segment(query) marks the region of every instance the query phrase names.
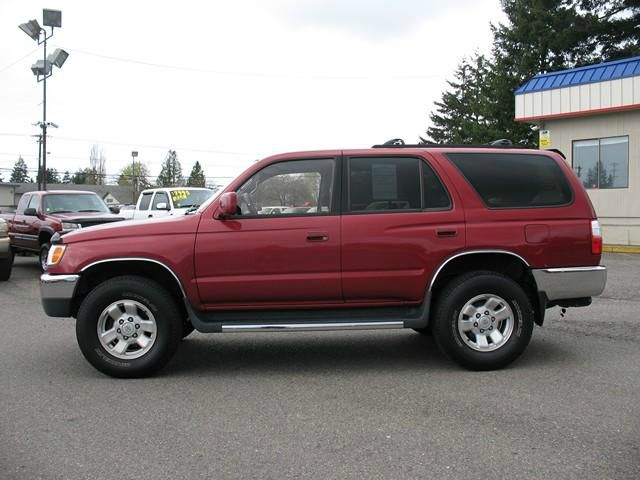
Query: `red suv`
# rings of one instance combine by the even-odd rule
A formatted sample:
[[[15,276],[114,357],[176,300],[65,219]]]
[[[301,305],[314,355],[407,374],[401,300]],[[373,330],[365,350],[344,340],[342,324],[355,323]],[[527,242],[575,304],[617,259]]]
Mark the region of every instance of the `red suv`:
[[[87,360],[100,371],[118,378],[151,375],[171,358],[182,339],[194,329],[203,332],[299,331],[409,328],[433,337],[444,353],[463,366],[477,371],[505,367],[521,354],[530,340],[534,323],[542,325],[547,307],[586,307],[604,288],[607,270],[600,264],[602,240],[596,214],[582,185],[559,153],[498,147],[412,146],[385,146],[365,150],[321,151],[276,155],[253,165],[216,197],[183,216],[159,219],[142,223],[124,222],[71,232],[53,243],[48,260],[49,272],[41,277],[41,300],[48,316],[75,317],[78,343]],[[262,207],[284,206],[279,212]]]

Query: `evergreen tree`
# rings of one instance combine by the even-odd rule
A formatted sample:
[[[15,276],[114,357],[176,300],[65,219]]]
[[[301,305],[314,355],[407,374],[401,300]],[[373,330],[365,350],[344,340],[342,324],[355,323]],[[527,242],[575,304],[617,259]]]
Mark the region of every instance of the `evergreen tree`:
[[[206,183],[206,178],[199,161],[196,161],[193,167],[187,182],[187,186],[196,187],[205,187]]]
[[[96,185],[98,175],[96,171],[92,168],[86,168],[84,169],[77,170],[74,174],[71,179],[71,183],[75,184],[79,184]]]
[[[64,184],[68,184],[72,183],[72,179],[70,175],[70,173],[67,169],[67,171],[65,171],[62,179],[62,183]]]
[[[11,174],[10,181],[12,183],[29,183],[32,181],[28,175],[28,171],[27,166],[23,158],[20,155],[15,163]]]
[[[157,186],[162,187],[167,187],[184,186],[184,180],[182,176],[182,172],[181,165],[177,157],[177,154],[175,150],[169,150],[157,179]]]
[[[56,169],[51,168],[47,168],[46,171],[46,183],[49,184],[57,184],[61,183],[59,175]],[[42,178],[41,172],[38,172],[36,179],[37,183],[41,183],[41,176]]]

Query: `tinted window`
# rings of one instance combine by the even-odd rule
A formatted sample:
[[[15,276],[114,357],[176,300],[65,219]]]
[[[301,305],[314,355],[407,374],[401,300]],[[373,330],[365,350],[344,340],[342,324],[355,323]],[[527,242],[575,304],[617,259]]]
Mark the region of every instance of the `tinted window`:
[[[335,161],[331,159],[318,159],[281,162],[267,166],[252,177],[238,190],[238,205],[241,215],[308,215],[330,213],[332,206],[333,184]]]
[[[166,193],[164,192],[157,192],[154,198],[153,203],[152,209],[157,211],[159,203],[163,203],[166,205],[163,207],[167,208],[169,205],[168,197]]]
[[[449,196],[440,180],[430,166],[422,162],[423,178],[423,209],[447,209],[451,207],[451,202]]]
[[[571,202],[572,194],[569,184],[561,169],[552,158],[542,155],[519,154],[483,153],[448,153],[447,156],[468,180],[487,206],[493,208],[518,208],[550,206],[567,204]]]
[[[412,210],[421,208],[420,171],[419,160],[415,158],[396,158],[350,158],[349,163],[349,211],[362,211]]]
[[[151,200],[153,193],[154,192],[143,193],[142,198],[140,204],[139,210],[148,210]]]

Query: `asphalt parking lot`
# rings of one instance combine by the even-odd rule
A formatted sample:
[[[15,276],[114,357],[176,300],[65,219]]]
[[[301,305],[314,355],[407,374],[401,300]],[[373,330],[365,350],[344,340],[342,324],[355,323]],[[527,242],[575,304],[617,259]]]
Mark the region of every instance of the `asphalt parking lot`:
[[[222,479],[229,478],[408,479],[412,478],[479,479],[640,479],[640,352],[638,345],[640,298],[640,255],[605,255],[603,262],[610,268],[607,291],[588,309],[571,309],[563,319],[557,310],[550,311],[544,328],[535,328],[533,339],[524,356],[506,370],[484,373],[466,372],[445,359],[429,338],[407,331],[203,335],[195,333],[184,342],[170,365],[155,378],[140,380],[115,380],[98,373],[84,360],[76,344],[73,319],[48,319],[40,307],[36,258],[17,258],[12,279],[0,287],[0,327],[2,331],[0,354],[0,479]]]

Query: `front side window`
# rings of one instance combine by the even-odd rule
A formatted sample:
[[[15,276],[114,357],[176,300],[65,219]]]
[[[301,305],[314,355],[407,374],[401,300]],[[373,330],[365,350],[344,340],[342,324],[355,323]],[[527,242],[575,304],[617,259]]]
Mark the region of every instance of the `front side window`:
[[[152,209],[154,210],[158,210],[158,205],[160,204],[164,204],[162,209],[166,209],[169,205],[168,195],[164,192],[157,192],[155,195],[153,202]]]
[[[30,200],[27,208],[31,208],[37,210],[35,211],[39,211],[39,199],[38,195],[33,195]]]
[[[24,211],[28,206],[30,199],[32,196],[28,194],[24,194],[21,198],[18,204],[16,211],[17,214],[23,214]]]
[[[239,215],[245,216],[304,215],[325,214],[331,212],[332,206],[335,159],[315,159],[311,160],[288,161],[272,164],[257,173],[241,186],[237,191],[238,199]]]
[[[628,142],[628,136],[623,136],[586,140],[573,141],[573,169],[582,182],[585,188],[595,189],[628,188],[629,157]]]
[[[418,158],[403,158],[399,157],[379,158],[349,158],[349,207],[350,212],[378,211],[417,210],[421,208],[420,164]]]

